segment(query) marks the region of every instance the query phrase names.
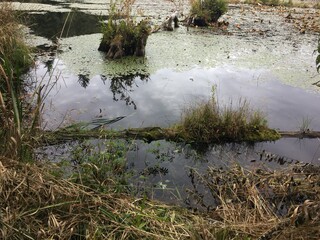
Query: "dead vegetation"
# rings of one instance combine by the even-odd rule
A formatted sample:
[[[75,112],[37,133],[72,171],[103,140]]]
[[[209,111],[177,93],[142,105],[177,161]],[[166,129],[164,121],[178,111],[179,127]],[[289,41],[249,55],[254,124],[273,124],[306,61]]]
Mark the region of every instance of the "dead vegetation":
[[[194,189],[190,190],[190,193],[197,205],[208,210],[209,217],[224,223],[230,235],[239,236],[238,240],[248,238],[264,240],[271,239],[319,239],[320,235],[320,168],[310,165],[306,166],[296,166],[284,169],[280,171],[272,171],[259,168],[252,171],[246,170],[238,166],[225,170],[213,167],[209,168],[205,174],[200,174],[193,170],[190,173],[193,180]],[[198,189],[202,188],[210,191],[211,200],[200,196]]]
[[[124,194],[98,192],[83,185],[74,183],[68,180],[56,177],[49,172],[54,170],[52,164],[49,171],[47,166],[38,166],[34,164],[25,164],[2,158],[0,164],[0,209],[1,213],[0,226],[0,239],[7,239],[196,239],[203,233],[206,239],[212,239],[210,231],[214,226],[207,229],[209,225],[209,220],[181,209],[172,207],[142,199],[136,199]]]
[[[320,167],[306,166],[299,166],[276,172],[259,169],[252,171],[245,170],[238,166],[225,170],[212,167],[203,176],[192,169],[194,189],[190,190],[190,194],[197,197],[196,206],[206,207],[207,212],[197,213],[177,207],[169,206],[144,199],[136,199],[124,193],[108,192],[104,193],[74,182],[70,179],[64,179],[53,174],[58,172],[54,165],[26,164],[7,159],[1,157],[0,168],[0,209],[2,217],[0,221],[0,239],[7,239],[262,239],[320,239]],[[211,206],[201,201],[201,195],[196,190],[201,185],[210,192],[215,204]]]

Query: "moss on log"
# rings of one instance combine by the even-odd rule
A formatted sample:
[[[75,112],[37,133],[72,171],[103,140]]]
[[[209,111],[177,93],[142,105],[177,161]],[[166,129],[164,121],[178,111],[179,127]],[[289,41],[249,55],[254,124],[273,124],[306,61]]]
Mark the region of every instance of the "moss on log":
[[[192,138],[182,131],[177,127],[170,128],[150,127],[144,128],[132,128],[118,131],[101,129],[99,130],[69,130],[63,129],[56,131],[47,131],[43,134],[42,143],[46,145],[50,145],[62,143],[67,141],[88,139],[93,138],[98,138],[103,139],[114,138],[137,139],[144,140],[148,142],[165,139],[166,140],[178,142],[185,142],[197,144],[207,144],[227,142],[250,142],[273,141],[278,140],[281,136],[278,132],[272,129],[266,129],[262,131],[254,131],[241,139],[227,139],[222,135],[216,134],[214,141],[208,142],[203,142]]]
[[[171,128],[149,127],[144,128],[132,128],[118,131],[101,129],[102,130],[67,130],[63,129],[55,131],[45,131],[40,142],[41,144],[48,145],[52,145],[62,143],[68,141],[82,140],[91,138],[104,139],[120,138],[129,139],[140,139],[149,142],[159,140],[166,140],[178,142],[184,142],[196,144],[209,144],[229,142],[252,142],[275,141],[281,138],[320,138],[320,132],[318,131],[303,132],[297,131],[277,131],[273,129],[266,129],[262,131],[254,131],[241,139],[228,139],[221,135],[216,134],[215,141],[207,142],[198,141],[197,139],[193,139],[176,127]]]

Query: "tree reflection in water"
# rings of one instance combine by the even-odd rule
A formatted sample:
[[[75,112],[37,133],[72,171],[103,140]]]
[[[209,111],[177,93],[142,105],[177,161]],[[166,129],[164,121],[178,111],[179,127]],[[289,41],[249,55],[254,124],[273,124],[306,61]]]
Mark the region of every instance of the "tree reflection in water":
[[[126,105],[132,105],[136,111],[137,105],[131,97],[129,92],[133,92],[133,88],[134,86],[138,87],[138,85],[136,82],[137,79],[143,81],[148,81],[150,75],[146,74],[136,73],[138,74],[130,74],[125,76],[121,76],[109,77],[101,74],[101,78],[104,83],[105,83],[110,80],[110,89],[113,94],[113,100],[116,101],[125,101]]]
[[[109,77],[104,75],[100,75],[101,79],[105,85],[109,82],[110,82],[110,89],[113,95],[113,100],[116,101],[125,101],[126,105],[132,105],[136,111],[137,107],[137,106],[133,99],[132,98],[131,99],[130,92],[134,92],[133,87],[138,87],[136,80],[144,81],[148,81],[149,77],[149,75],[145,74],[137,73],[139,74],[132,74],[124,76]],[[90,82],[90,74],[88,73],[82,73],[78,74],[78,83],[79,83],[81,87],[86,88],[89,86]]]
[[[89,74],[78,74],[78,83],[82,86],[80,87],[86,88],[89,84],[90,81]]]

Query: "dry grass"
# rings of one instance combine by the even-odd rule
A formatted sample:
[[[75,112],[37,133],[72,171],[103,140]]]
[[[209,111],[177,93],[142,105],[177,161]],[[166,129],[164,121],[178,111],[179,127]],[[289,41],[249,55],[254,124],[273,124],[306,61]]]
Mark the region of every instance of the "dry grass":
[[[0,143],[0,154],[3,156],[10,157],[16,159],[21,159],[22,155],[26,156],[26,147],[30,135],[26,134],[26,130],[34,131],[34,128],[28,129],[22,126],[25,124],[23,111],[23,104],[26,108],[26,101],[23,101],[23,89],[20,77],[26,70],[31,65],[32,61],[28,48],[25,44],[23,39],[22,34],[18,20],[9,3],[2,3],[0,6],[0,127],[0,137],[2,141]],[[35,115],[38,115],[35,110]],[[32,122],[33,127],[35,122]],[[32,115],[29,111],[28,114]]]
[[[267,171],[259,169],[255,171],[247,171],[239,167],[223,170],[215,168],[209,168],[206,174],[202,175],[193,170],[193,174],[195,186],[204,186],[216,201],[216,206],[212,208],[205,214],[196,214],[184,209],[150,201],[146,199],[135,199],[125,194],[110,192],[106,193],[98,192],[88,187],[51,175],[55,170],[52,164],[44,166],[21,163],[7,159],[0,158],[0,209],[2,218],[0,220],[0,239],[7,239],[262,239],[320,239],[320,169],[312,167],[298,167],[276,172]],[[286,208],[283,214],[279,212]]]
[[[24,164],[2,158],[0,164],[0,209],[1,213],[0,226],[0,239],[7,239],[198,239],[197,236],[201,236],[205,239],[212,239],[212,230],[214,226],[209,227],[209,221],[202,217],[183,210],[142,199],[134,199],[123,194],[107,193],[99,193],[82,185],[75,184],[70,181],[54,177],[48,170],[48,166],[44,167],[31,164]],[[51,171],[53,166],[50,165]]]
[[[29,51],[24,42],[23,36],[20,27],[17,15],[12,9],[11,3],[2,3],[0,6],[0,50],[1,64],[6,73],[9,78],[14,78],[15,76],[17,82],[19,76],[31,63],[31,58],[29,54]],[[2,80],[2,76],[0,76],[0,85]]]
[[[12,6],[8,3],[2,3],[0,6],[0,54],[3,55],[8,51],[7,49],[15,43],[17,35],[18,24],[17,23],[15,15],[10,11],[11,7]]]
[[[259,169],[252,171],[248,171],[238,166],[226,170],[215,168],[209,168],[206,174],[200,174],[193,170],[192,173],[195,188],[190,192],[194,197],[200,185],[205,189],[209,189],[213,200],[216,204],[215,210],[209,212],[211,218],[216,219],[224,223],[226,227],[229,231],[243,239],[248,236],[254,239],[320,239],[320,168],[311,166],[303,167],[299,166],[279,171],[270,171]],[[196,199],[203,206],[209,208],[201,198]]]

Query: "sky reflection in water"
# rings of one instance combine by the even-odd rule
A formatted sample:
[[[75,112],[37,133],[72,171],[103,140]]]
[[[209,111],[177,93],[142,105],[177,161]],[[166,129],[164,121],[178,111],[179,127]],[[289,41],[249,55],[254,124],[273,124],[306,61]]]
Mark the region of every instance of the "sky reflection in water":
[[[53,129],[60,126],[62,122],[69,124],[75,121],[89,121],[96,117],[113,118],[120,116],[127,116],[110,127],[120,129],[131,127],[138,127],[159,126],[166,127],[179,121],[184,108],[195,103],[209,99],[212,93],[212,86],[216,86],[216,94],[220,105],[231,104],[236,107],[240,98],[248,100],[253,109],[261,109],[266,115],[270,127],[283,130],[298,130],[302,123],[303,119],[310,119],[310,129],[320,129],[319,96],[314,93],[279,83],[271,73],[265,70],[258,70],[240,69],[228,66],[224,66],[211,69],[196,67],[188,71],[177,71],[170,69],[161,69],[148,76],[129,76],[122,81],[119,77],[113,79],[103,75],[83,76],[63,73],[63,78],[58,81],[48,98],[44,118],[47,128]],[[282,139],[274,143],[264,143],[256,144],[257,149],[263,149],[281,156],[309,162],[318,163],[320,142],[316,139]],[[44,65],[40,64],[37,71],[37,76],[46,70]],[[60,60],[58,68],[63,70],[64,66]]]

